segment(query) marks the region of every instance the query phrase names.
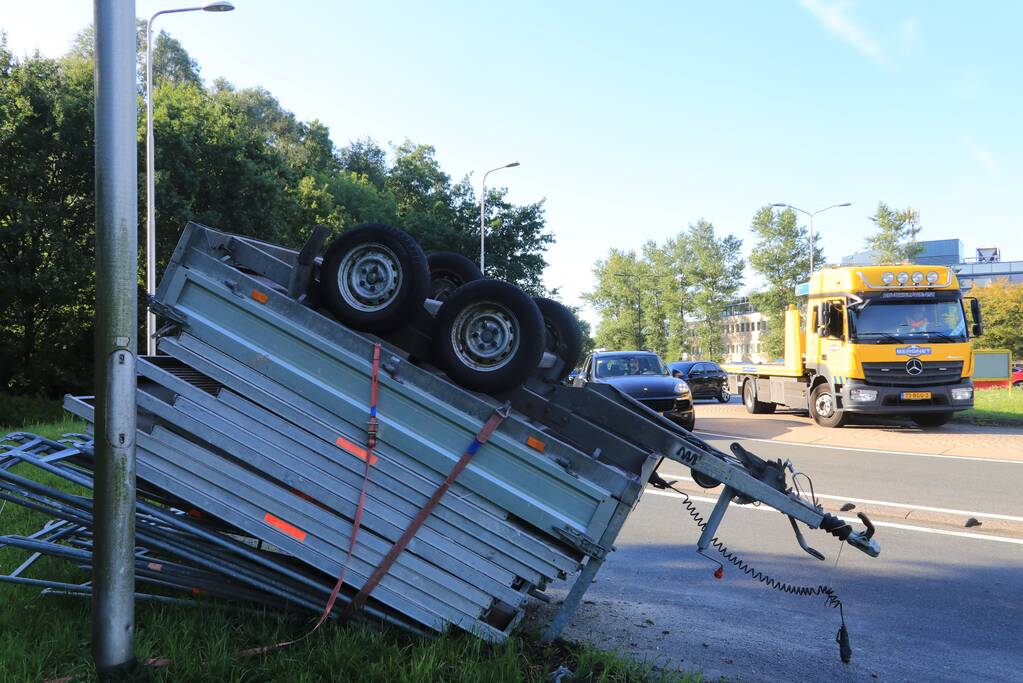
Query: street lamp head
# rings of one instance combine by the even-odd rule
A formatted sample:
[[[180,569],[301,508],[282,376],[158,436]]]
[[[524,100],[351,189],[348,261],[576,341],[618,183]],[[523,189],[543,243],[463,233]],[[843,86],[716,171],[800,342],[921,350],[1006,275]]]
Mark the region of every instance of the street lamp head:
[[[505,166],[505,168],[510,168],[519,166],[521,164],[520,163],[516,161],[510,163]]]
[[[788,207],[788,204],[782,203],[774,203],[770,205],[773,207]]]
[[[839,207],[847,207],[852,205],[851,202],[846,202],[836,205]]]
[[[219,0],[209,3],[202,7],[202,10],[208,12],[225,12],[232,11],[236,8],[233,4],[224,0]]]

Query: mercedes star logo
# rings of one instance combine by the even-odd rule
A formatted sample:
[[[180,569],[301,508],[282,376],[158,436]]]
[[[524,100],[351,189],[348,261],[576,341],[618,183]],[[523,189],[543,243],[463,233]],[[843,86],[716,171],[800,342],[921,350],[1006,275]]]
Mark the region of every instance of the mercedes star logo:
[[[909,375],[914,376],[920,375],[924,369],[923,362],[916,358],[911,358],[906,363],[906,371]]]

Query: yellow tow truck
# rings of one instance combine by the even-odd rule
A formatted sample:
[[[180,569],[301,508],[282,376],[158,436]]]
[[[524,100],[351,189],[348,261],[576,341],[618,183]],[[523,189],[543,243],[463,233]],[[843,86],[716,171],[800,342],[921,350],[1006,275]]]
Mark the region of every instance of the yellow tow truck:
[[[785,312],[785,352],[783,364],[725,364],[730,391],[741,395],[746,409],[752,413],[772,413],[778,405],[808,411],[819,426],[841,427],[852,413],[908,417],[921,427],[937,427],[947,422],[955,412],[973,407],[973,353],[970,339],[984,332],[978,300],[963,296],[955,273],[950,267],[906,264],[894,266],[859,266],[826,268],[814,273],[809,282],[797,287],[796,292],[807,297],[804,329],[799,310],[793,305]],[[967,303],[973,323],[968,326]]]

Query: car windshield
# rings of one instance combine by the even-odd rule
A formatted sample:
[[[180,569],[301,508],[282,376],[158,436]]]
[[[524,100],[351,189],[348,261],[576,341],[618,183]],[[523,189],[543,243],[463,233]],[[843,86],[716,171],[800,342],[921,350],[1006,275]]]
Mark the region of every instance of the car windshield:
[[[880,343],[903,343],[924,341],[933,342],[962,342],[967,340],[966,323],[960,301],[934,301],[925,303],[913,302],[888,303],[884,302],[873,302],[863,306],[849,307],[849,323],[850,335],[853,340]]]
[[[597,357],[594,372],[596,378],[604,378],[635,375],[664,375],[668,374],[666,369],[657,356],[652,354],[638,354],[628,355],[627,354],[604,357]]]

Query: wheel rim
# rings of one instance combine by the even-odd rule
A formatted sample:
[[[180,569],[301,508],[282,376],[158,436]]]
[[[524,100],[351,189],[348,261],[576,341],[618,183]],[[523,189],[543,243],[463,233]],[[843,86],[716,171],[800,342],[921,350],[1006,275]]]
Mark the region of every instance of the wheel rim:
[[[372,312],[381,310],[393,303],[399,292],[403,279],[402,269],[397,256],[393,250],[381,243],[367,243],[355,247],[342,258],[337,275],[339,291],[345,302],[359,311]]]
[[[434,273],[431,283],[431,289],[433,292],[433,298],[442,301],[446,301],[457,288],[464,284],[458,276],[453,273],[443,271]]]
[[[754,399],[752,390],[751,386],[748,382],[744,388],[745,400],[747,407],[752,408],[754,405]]]
[[[508,308],[495,302],[481,301],[468,306],[457,315],[452,326],[451,337],[452,347],[457,358],[464,365],[478,371],[487,372],[495,371],[507,365],[519,347],[520,338],[517,319]]]
[[[829,393],[820,393],[814,403],[815,411],[819,416],[826,418],[831,417],[835,409],[833,396]]]
[[[722,387],[720,394],[721,399],[725,402],[729,401],[730,399],[730,395],[728,389],[724,387]]]

